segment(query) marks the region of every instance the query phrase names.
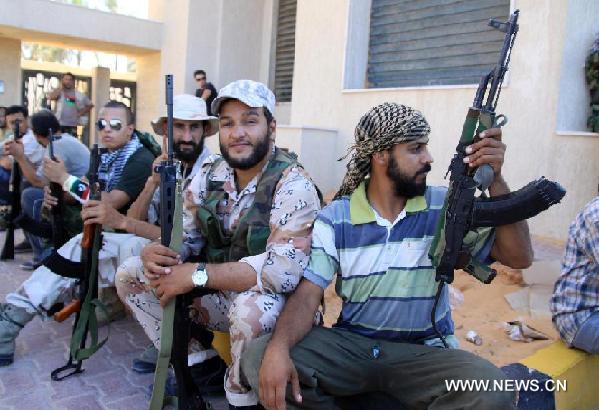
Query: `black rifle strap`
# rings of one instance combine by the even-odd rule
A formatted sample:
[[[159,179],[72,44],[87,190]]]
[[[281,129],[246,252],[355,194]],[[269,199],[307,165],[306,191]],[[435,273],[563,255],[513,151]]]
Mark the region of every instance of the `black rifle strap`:
[[[32,219],[27,215],[22,212],[15,220],[14,222],[16,226],[21,228],[31,234],[45,239],[52,239],[52,227],[50,223],[40,221],[36,221]]]
[[[62,256],[55,249],[51,254],[42,261],[42,265],[46,266],[49,269],[54,273],[61,276],[66,277],[77,279],[82,279],[84,272],[84,267],[82,262],[75,262],[68,259]]]

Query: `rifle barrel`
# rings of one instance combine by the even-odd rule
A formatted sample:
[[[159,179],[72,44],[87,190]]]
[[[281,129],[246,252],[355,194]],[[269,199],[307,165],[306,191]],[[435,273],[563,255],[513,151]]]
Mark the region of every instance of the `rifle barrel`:
[[[170,75],[166,75],[166,94],[167,116],[167,142],[168,158],[169,164],[173,164],[173,144],[174,146],[173,138],[173,75],[168,74]]]

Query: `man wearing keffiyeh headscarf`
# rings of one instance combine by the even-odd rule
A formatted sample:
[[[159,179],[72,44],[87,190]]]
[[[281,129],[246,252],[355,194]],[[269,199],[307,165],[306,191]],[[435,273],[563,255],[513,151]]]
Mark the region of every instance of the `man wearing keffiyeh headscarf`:
[[[345,177],[334,201],[320,212],[314,224],[310,260],[301,282],[281,313],[272,336],[259,339],[249,346],[242,362],[242,369],[251,386],[258,389],[262,405],[268,409],[295,408],[343,408],[349,404],[353,408],[430,408],[441,409],[514,408],[514,392],[448,391],[446,380],[470,379],[504,380],[504,374],[488,361],[457,348],[447,289],[442,290],[435,318],[436,327],[451,348],[445,350],[431,323],[431,311],[438,285],[428,252],[447,191],[445,187],[428,186],[425,181],[433,160],[427,148],[430,127],[421,113],[409,107],[394,103],[384,103],[369,110],[358,122]],[[526,222],[472,232],[476,259],[482,261],[491,257],[513,267],[525,268],[532,262],[532,251]],[[481,140],[466,148],[466,162],[473,167],[488,163],[494,170],[495,178],[489,189],[490,196],[506,194],[509,190],[501,175],[505,151],[500,129],[489,129],[481,134]],[[334,328],[312,327],[312,320],[326,288],[336,276],[336,293],[343,299],[340,316]]]

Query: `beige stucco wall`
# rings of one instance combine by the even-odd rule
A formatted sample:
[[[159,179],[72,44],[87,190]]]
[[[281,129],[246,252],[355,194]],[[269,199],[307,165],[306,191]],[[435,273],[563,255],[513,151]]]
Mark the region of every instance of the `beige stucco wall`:
[[[161,53],[155,53],[142,56],[136,58],[137,75],[136,79],[137,95],[136,120],[137,128],[143,131],[153,133],[150,122],[160,114],[165,109],[164,90],[164,78],[161,74]]]
[[[159,23],[145,19],[140,19],[113,13],[109,13],[82,7],[45,0],[0,0],[0,30],[5,36],[19,38],[28,41],[37,41],[54,44],[65,47],[71,47],[85,49],[92,49],[123,54],[134,54],[154,51],[160,48],[161,27]]]
[[[4,83],[4,93],[0,93],[0,105],[7,106],[15,104],[19,104],[22,102],[21,89],[21,80],[22,76],[20,68],[21,52],[21,41],[7,38],[0,36],[0,48],[1,52],[0,65],[0,78]]]
[[[193,94],[197,88],[192,73],[197,69],[203,69],[207,72],[208,80],[214,83],[217,89],[232,81],[243,78],[247,78],[268,83],[270,58],[273,4],[273,0],[253,0],[249,2],[234,0],[221,0],[216,2],[211,0],[151,0],[149,4],[149,18],[163,22],[163,34],[161,50],[161,75],[172,73],[175,77],[174,94],[186,93]],[[158,105],[162,102],[162,93]]]
[[[568,7],[567,0],[548,0],[526,1],[513,1],[515,7],[521,9],[520,28],[511,61],[509,79],[502,92],[498,112],[507,114],[510,123],[504,128],[504,140],[508,147],[503,173],[513,189],[517,188],[542,175],[557,180],[568,189],[568,194],[562,203],[530,221],[532,233],[562,239],[566,237],[568,225],[578,210],[596,194],[599,174],[599,138],[591,136],[557,136],[556,131],[556,115],[562,57]],[[350,2],[359,0],[341,0],[326,2],[315,0],[302,0],[298,5],[296,36],[296,53],[291,125],[313,126],[339,129],[339,135],[335,150],[320,172],[333,172],[340,183],[345,168],[334,161],[344,153],[352,140],[354,127],[361,115],[374,105],[387,101],[396,101],[415,107],[424,112],[432,127],[430,149],[436,161],[428,182],[435,184],[445,183],[442,178],[453,154],[467,109],[473,99],[475,87],[449,87],[379,90],[344,90],[342,84]]]

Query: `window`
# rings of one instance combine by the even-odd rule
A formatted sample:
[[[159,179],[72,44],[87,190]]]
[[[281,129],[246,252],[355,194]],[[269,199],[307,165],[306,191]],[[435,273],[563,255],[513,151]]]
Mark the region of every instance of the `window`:
[[[403,0],[372,0],[370,20],[369,49],[367,72],[368,88],[380,88],[441,85],[478,84],[481,76],[489,71],[496,62],[497,53],[503,41],[504,34],[488,25],[488,20],[493,17],[505,22],[509,17],[510,5],[509,0],[423,0],[419,1]]]
[[[292,95],[292,85],[294,64],[295,42],[295,28],[296,20],[297,0],[279,0],[278,21],[277,25],[276,42],[275,73],[274,89],[277,102],[290,102]]]

